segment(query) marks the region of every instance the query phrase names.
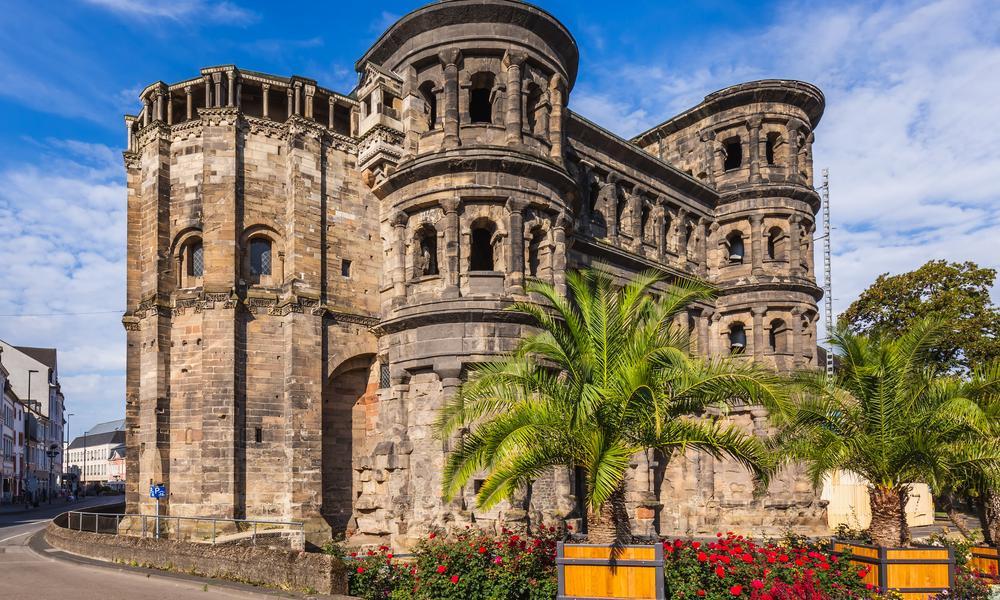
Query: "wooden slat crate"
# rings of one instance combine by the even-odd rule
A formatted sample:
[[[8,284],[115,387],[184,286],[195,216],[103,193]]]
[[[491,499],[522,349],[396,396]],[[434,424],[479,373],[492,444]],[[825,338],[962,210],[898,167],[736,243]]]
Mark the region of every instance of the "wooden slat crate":
[[[601,545],[559,543],[557,547],[558,600],[610,600],[614,599],[643,600],[665,600],[664,583],[664,558],[662,545],[628,545],[611,561],[611,546]]]

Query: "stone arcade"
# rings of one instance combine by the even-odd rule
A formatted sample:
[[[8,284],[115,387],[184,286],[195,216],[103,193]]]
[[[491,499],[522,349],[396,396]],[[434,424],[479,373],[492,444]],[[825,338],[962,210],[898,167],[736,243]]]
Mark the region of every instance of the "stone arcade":
[[[709,95],[701,104],[632,139],[622,139],[567,109],[578,66],[578,47],[568,30],[549,13],[516,0],[445,0],[409,13],[384,33],[357,63],[359,86],[347,96],[307,78],[272,76],[224,64],[172,85],[158,81],[142,91],[139,116],[126,116],[128,197],[127,410],[128,512],[153,511],[144,489],[152,479],[170,486],[165,509],[171,515],[302,519],[317,543],[339,533],[405,546],[432,528],[479,522],[578,519],[576,474],[557,470],[512,505],[483,514],[473,504],[474,483],[463,500],[443,502],[439,474],[447,446],[431,434],[435,410],[461,383],[468,367],[511,349],[528,326],[503,308],[524,295],[525,278],[536,277],[563,287],[565,270],[601,261],[624,277],[650,267],[709,280],[721,290],[715,302],[694,306],[678,325],[689,329],[700,354],[738,353],[784,370],[816,363],[817,298],[812,246],[818,198],[813,188],[811,142],[825,102],[813,85],[784,79],[744,83]],[[697,533],[731,530],[766,532],[822,527],[823,508],[805,477],[791,468],[757,498],[749,476],[730,463],[691,452],[670,462],[637,456],[630,500],[638,532]],[[768,428],[765,410],[748,406],[727,417],[758,433]]]

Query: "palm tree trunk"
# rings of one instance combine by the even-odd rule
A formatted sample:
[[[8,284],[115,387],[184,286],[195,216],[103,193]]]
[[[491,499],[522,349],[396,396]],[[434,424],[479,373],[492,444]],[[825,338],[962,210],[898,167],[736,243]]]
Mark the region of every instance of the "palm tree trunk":
[[[947,494],[942,499],[943,507],[949,519],[956,528],[963,536],[966,540],[970,540],[972,536],[972,532],[966,525],[962,515],[957,506],[957,500],[954,494]]]
[[[1000,548],[1000,493],[993,491],[988,491],[983,496],[983,506],[984,536],[988,543]]]
[[[588,513],[587,533],[588,541],[595,544],[626,544],[632,541],[630,517],[627,510],[625,489],[623,483],[612,494],[608,501],[603,504],[597,513],[591,509]]]
[[[908,487],[897,488],[874,485],[869,488],[870,503],[872,516],[869,532],[873,542],[877,545],[888,547],[905,545],[909,537],[905,519],[905,505],[908,499]]]

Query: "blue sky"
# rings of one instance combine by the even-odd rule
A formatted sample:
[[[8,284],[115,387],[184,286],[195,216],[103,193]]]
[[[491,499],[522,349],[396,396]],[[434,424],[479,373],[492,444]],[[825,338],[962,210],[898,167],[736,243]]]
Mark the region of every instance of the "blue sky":
[[[832,171],[835,310],[840,311],[881,272],[903,272],[933,258],[972,260],[996,268],[1000,223],[1000,17],[995,0],[844,2],[653,1],[618,3],[563,0],[539,3],[567,25],[581,46],[581,69],[570,108],[624,136],[635,134],[697,103],[706,93],[742,81],[772,77],[805,79],[822,87],[829,105],[816,134],[816,167]],[[201,66],[228,63],[275,74],[308,76],[347,94],[356,80],[352,64],[388,24],[423,2],[259,2],[203,0],[0,0],[0,223],[0,337],[16,344],[57,346],[72,432],[124,414],[124,336],[119,319],[124,306],[124,261],[123,112],[137,112],[137,92],[154,80],[177,81],[194,75]]]

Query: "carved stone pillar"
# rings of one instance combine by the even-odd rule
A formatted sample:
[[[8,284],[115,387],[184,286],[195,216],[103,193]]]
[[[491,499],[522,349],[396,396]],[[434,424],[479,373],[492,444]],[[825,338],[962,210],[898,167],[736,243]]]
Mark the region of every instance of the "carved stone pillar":
[[[269,116],[269,96],[270,84],[266,83],[262,83],[262,117],[268,120]]]
[[[680,208],[677,213],[677,236],[675,240],[677,256],[677,266],[682,269],[686,267],[688,259],[688,247],[691,242],[691,235],[688,229],[688,213],[686,209]]]
[[[311,85],[307,85],[304,87],[305,103],[304,117],[311,119],[314,119],[314,112],[313,108],[315,91],[315,86]]]
[[[226,71],[227,81],[227,106],[231,107],[235,106],[235,75],[234,71]]]
[[[766,409],[762,407],[754,407],[750,412],[752,423],[752,429],[754,437],[765,438],[768,436],[769,423],[768,418],[768,413]]]
[[[752,308],[753,326],[753,352],[754,358],[758,361],[762,359],[764,352],[764,331],[763,318],[767,309],[764,307],[756,306]]]
[[[552,261],[553,277],[553,282],[558,292],[562,294],[566,294],[566,255],[568,250],[566,240],[567,231],[571,225],[571,221],[567,213],[561,212],[555,219],[553,230],[554,244],[555,246]]]
[[[142,113],[142,121],[144,127],[149,125],[152,120],[151,114],[152,112],[152,106],[151,101],[145,96],[142,100],[144,107]]]
[[[713,312],[709,308],[701,312],[697,319],[697,351],[699,355],[706,357],[710,356],[709,339],[709,327]]]
[[[521,73],[523,64],[526,58],[525,54],[515,51],[508,51],[504,58],[503,63],[506,68],[507,80],[507,92],[506,99],[507,103],[505,124],[506,132],[506,140],[508,144],[519,144],[523,143],[522,124],[522,80]]]
[[[716,157],[716,132],[711,130],[703,130],[700,135],[700,139],[703,143],[704,149],[704,156],[705,170],[709,185],[714,185],[715,181],[716,167],[715,161]]]
[[[560,75],[556,74],[551,78],[549,91],[552,109],[549,131],[549,140],[551,145],[550,152],[550,157],[561,165],[563,161],[563,107],[565,100],[565,93],[563,81]]]
[[[707,252],[708,224],[706,218],[702,217],[697,220],[697,226],[696,230],[699,237],[697,248],[697,271],[703,275],[706,275],[708,271],[707,264]]]
[[[718,311],[713,311],[710,316],[710,323],[708,341],[708,351],[705,356],[722,355],[728,353],[728,348],[724,351],[720,351],[718,340],[718,330],[722,315]]]
[[[607,237],[612,244],[617,245],[619,242],[619,233],[621,225],[619,220],[618,209],[619,198],[618,179],[616,174],[610,173],[607,179],[607,183],[602,186],[600,194],[603,200],[603,210],[606,222]]]
[[[286,88],[286,119],[291,117],[294,113],[294,95],[293,88],[290,86]]]
[[[216,72],[212,74],[212,79],[214,87],[214,107],[222,107],[222,72]]]
[[[760,167],[760,132],[763,118],[759,116],[755,116],[750,118],[747,124],[749,141],[750,179],[750,183],[759,183],[761,180]]]
[[[191,120],[193,117],[193,100],[192,87],[189,85],[184,88],[185,93],[186,111],[186,120]]]
[[[789,273],[793,276],[799,276],[801,271],[800,244],[800,227],[801,217],[797,215],[792,215],[789,220],[789,249],[788,253],[789,259]]]
[[[448,148],[454,148],[460,146],[458,99],[458,62],[460,58],[460,51],[456,49],[442,51],[438,56],[444,71],[444,103],[445,103],[443,128],[444,132],[443,147]]]
[[[667,210],[662,197],[656,200],[655,217],[655,238],[654,242],[657,248],[657,257],[660,262],[665,262],[667,255],[667,242],[669,233],[667,229]]]
[[[524,269],[525,265],[524,244],[523,210],[526,204],[523,200],[512,198],[507,199],[506,207],[509,212],[509,252],[511,259],[511,265],[509,265],[509,281],[511,293],[515,295],[524,295]]]
[[[459,264],[460,259],[459,252],[459,216],[460,198],[444,198],[440,203],[445,214],[445,261],[447,266],[446,279],[446,284],[443,294],[444,298],[456,298],[460,295],[459,288]]]
[[[212,91],[211,78],[208,74],[204,76],[205,90],[205,101],[204,108],[208,108],[212,107]]]
[[[393,294],[392,303],[394,307],[402,305],[405,301],[406,292],[405,285],[405,259],[406,229],[408,217],[404,212],[400,211],[393,218],[392,222],[394,238],[393,238],[395,266],[391,272],[391,279],[393,287]]]
[[[801,336],[801,317],[802,311],[800,307],[795,307],[790,311],[792,316],[791,329],[791,343],[792,363],[794,367],[798,367],[801,362],[802,349]]]
[[[646,190],[642,186],[636,185],[629,196],[627,209],[629,213],[630,223],[630,234],[632,238],[632,242],[633,250],[638,252],[641,247],[643,234],[642,229],[642,220],[643,200],[642,196]]]
[[[799,169],[798,162],[800,129],[805,125],[801,120],[793,118],[787,122],[787,133],[788,163],[788,179],[791,181],[799,181]]]
[[[293,111],[295,115],[302,115],[302,92],[303,84],[297,80],[294,84],[294,111]]]
[[[242,81],[241,77],[237,77],[236,82],[236,88],[235,103],[234,103],[237,108],[241,108],[242,86]]]
[[[752,275],[759,275],[763,274],[763,216],[755,214],[750,216],[751,226],[751,248],[752,270]]]
[[[334,96],[330,95],[328,101],[328,128],[332,130],[335,124],[335,107],[336,105]]]
[[[169,126],[173,124],[173,117],[172,96],[171,92],[167,89],[164,94],[164,98],[166,117],[166,122]]]

